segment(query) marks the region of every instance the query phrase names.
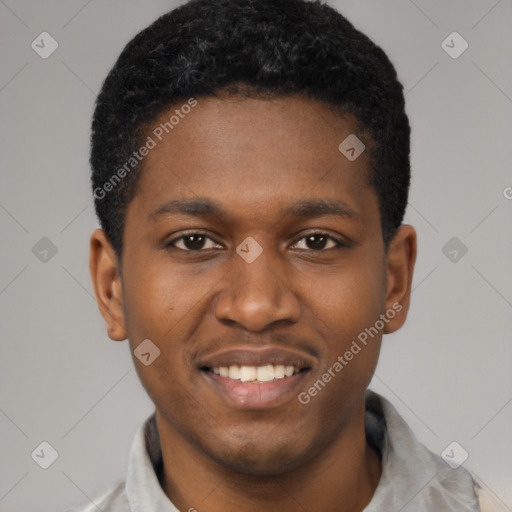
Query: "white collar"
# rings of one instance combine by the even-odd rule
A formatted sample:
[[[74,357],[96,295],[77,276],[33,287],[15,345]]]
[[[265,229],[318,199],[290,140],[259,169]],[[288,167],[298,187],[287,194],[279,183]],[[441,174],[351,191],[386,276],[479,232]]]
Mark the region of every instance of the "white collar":
[[[370,443],[377,446],[382,455],[382,475],[373,497],[364,512],[400,511],[405,512],[435,511],[450,512],[480,512],[474,489],[475,484],[469,472],[462,467],[453,469],[444,462],[440,456],[434,454],[418,442],[412,431],[389,401],[368,389],[366,396],[366,413],[365,417],[367,437]],[[157,473],[162,457],[155,412],[141,426],[136,434],[130,451],[126,481],[126,491],[131,512],[179,512],[167,497],[160,486]]]

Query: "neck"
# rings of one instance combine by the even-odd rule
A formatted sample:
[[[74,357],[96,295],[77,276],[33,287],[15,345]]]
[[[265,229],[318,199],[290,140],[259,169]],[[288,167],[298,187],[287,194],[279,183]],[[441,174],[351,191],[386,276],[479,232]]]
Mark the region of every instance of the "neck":
[[[351,425],[346,425],[335,440],[324,448],[316,457],[300,467],[282,474],[267,476],[237,473],[219,464],[192,446],[173,430],[157,412],[157,421],[164,463],[161,484],[165,493],[179,510],[207,512],[238,512],[242,508],[247,512],[257,512],[263,510],[270,512],[295,512],[299,510],[314,510],[318,512],[361,512],[371,500],[381,475],[381,465],[379,457],[365,441],[364,408]]]

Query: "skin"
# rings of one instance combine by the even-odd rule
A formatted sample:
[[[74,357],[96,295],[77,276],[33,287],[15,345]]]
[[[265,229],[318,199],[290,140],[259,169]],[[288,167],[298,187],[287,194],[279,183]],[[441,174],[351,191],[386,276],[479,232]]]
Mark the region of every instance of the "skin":
[[[366,180],[369,165],[367,151],[351,163],[337,148],[350,133],[358,133],[356,119],[338,114],[322,103],[296,96],[268,100],[233,97],[198,98],[198,104],[146,158],[138,190],[127,211],[121,266],[103,230],[96,230],[91,236],[90,269],[98,304],[114,341],[128,338],[132,351],[147,337],[161,349],[161,354],[149,367],[134,358],[137,373],[155,405],[164,462],[162,489],[180,510],[195,509],[202,512],[314,510],[318,512],[361,511],[370,502],[381,475],[380,458],[366,443],[364,429],[364,395],[378,360],[382,334],[394,332],[403,325],[408,311],[416,249],[416,233],[410,225],[401,225],[386,254],[383,242],[377,196]],[[219,396],[197,368],[198,359],[221,349],[241,345],[295,347],[311,355],[314,363],[297,391],[306,391],[348,350],[354,338],[398,302],[403,309],[305,406],[294,395],[279,407],[254,410],[233,407]],[[170,199],[200,197],[218,202],[226,211],[226,218],[171,213],[153,218],[149,215]],[[293,217],[284,213],[293,202],[305,198],[343,201],[353,216]],[[248,264],[235,250],[250,235],[264,250],[256,260]],[[165,245],[185,234],[185,230],[198,230],[212,239],[185,244],[183,239],[173,248]],[[312,231],[324,233],[347,244],[338,248],[333,240],[307,242]]]

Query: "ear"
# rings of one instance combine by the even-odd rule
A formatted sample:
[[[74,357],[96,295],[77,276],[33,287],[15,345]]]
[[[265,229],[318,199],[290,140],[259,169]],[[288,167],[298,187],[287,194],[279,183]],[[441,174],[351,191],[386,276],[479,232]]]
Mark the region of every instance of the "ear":
[[[115,341],[124,341],[127,337],[124,318],[123,303],[122,286],[119,263],[117,256],[110,242],[107,238],[103,230],[97,229],[92,233],[90,241],[90,257],[89,264],[91,277],[98,306],[103,317],[108,325],[107,333],[110,338]]]
[[[410,303],[411,287],[417,251],[417,238],[415,229],[409,225],[402,225],[397,231],[393,239],[390,243],[387,254],[387,277],[386,300],[386,311],[395,311],[395,316],[388,321],[384,329],[385,334],[391,333],[399,329],[405,322]]]

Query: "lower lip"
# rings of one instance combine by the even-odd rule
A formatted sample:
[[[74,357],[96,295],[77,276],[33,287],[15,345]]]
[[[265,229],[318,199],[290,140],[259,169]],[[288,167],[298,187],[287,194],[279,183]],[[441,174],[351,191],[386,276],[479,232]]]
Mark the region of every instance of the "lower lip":
[[[237,408],[248,409],[265,409],[278,406],[297,396],[300,391],[299,387],[309,371],[310,370],[306,370],[292,376],[267,382],[257,383],[243,382],[218,375],[208,371],[201,371],[209,383],[213,386],[220,396],[226,400],[230,406]]]

